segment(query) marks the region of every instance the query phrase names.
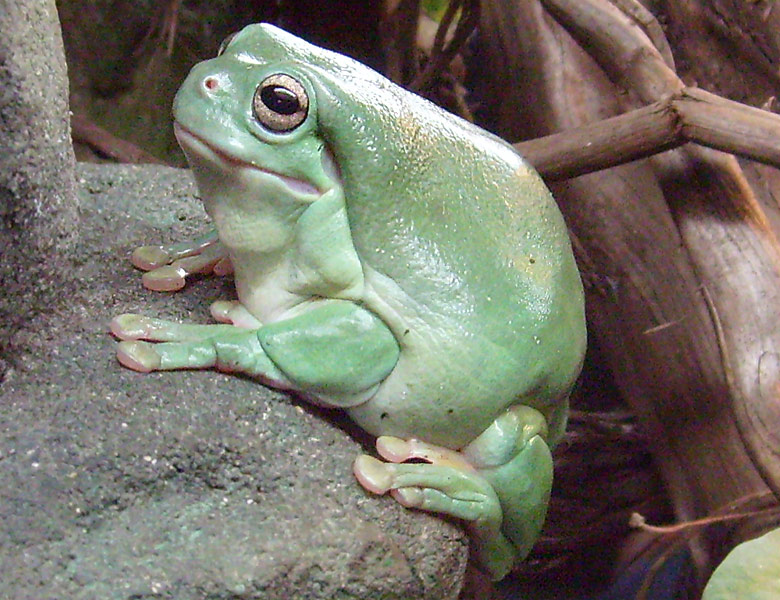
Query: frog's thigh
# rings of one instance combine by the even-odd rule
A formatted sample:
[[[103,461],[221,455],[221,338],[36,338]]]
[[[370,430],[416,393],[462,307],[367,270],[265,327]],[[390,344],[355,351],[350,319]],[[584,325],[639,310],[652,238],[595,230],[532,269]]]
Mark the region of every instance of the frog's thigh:
[[[512,542],[520,559],[526,556],[535,542],[543,525],[552,485],[553,465],[551,453],[545,440],[547,436],[547,424],[543,415],[533,408],[521,404],[509,409],[495,420],[483,433],[462,450],[463,454],[485,479],[489,481],[499,497],[503,511],[502,531]]]
[[[268,324],[258,331],[258,337],[265,352],[274,363],[299,389],[323,394],[328,402],[332,399],[334,405],[341,405],[335,396],[365,391],[381,382],[392,370],[398,359],[399,347],[391,331],[375,314],[351,302],[334,299],[293,318]]]

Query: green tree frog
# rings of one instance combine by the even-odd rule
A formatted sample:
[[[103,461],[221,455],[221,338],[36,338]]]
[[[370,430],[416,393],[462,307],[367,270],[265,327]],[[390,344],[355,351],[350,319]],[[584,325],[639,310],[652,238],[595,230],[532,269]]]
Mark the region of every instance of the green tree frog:
[[[379,495],[388,492],[404,506],[450,515],[466,522],[478,561],[495,580],[503,577],[530,549],[543,523],[552,482],[551,448],[564,432],[570,391],[581,368],[585,346],[583,291],[563,219],[539,175],[505,142],[398,86],[353,59],[313,46],[269,24],[250,25],[225,42],[217,57],[194,66],[174,101],[175,130],[217,232],[188,245],[138,248],[132,260],[145,271],[145,286],[158,290],[178,289],[192,272],[234,273],[238,301],[218,301],[211,308],[218,325],[181,324],[135,315],[121,315],[112,321],[120,363],[139,372],[200,367],[243,373],[322,405],[341,408],[362,428],[377,437],[377,457],[358,456],[352,469],[363,488]]]

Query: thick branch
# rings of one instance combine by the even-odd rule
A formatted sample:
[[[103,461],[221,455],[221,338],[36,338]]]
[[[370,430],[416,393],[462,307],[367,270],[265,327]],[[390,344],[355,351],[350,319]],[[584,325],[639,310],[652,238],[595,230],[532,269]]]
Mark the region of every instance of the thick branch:
[[[663,100],[622,115],[545,137],[519,143],[515,146],[547,180],[561,180],[623,164],[692,142],[728,152],[780,168],[780,116],[766,111],[728,100],[697,88],[683,88],[680,92]]]
[[[680,116],[684,138],[698,143],[780,168],[780,115],[732,101],[699,89],[686,88],[681,99],[675,102],[675,108]]]
[[[780,437],[776,431],[780,416],[778,397],[780,386],[780,335],[776,326],[776,307],[780,302],[780,241],[733,157],[693,145],[684,152],[655,158],[655,166],[684,243],[696,266],[718,335],[723,370],[731,395],[730,408],[746,449],[767,486],[780,498]],[[541,0],[545,7],[560,21],[614,82],[626,87],[644,103],[664,102],[670,95],[681,120],[683,137],[779,165],[780,148],[776,141],[780,135],[779,118],[700,91],[688,90],[673,70],[669,68],[644,32],[607,0]]]
[[[626,163],[655,154],[683,143],[674,113],[667,102],[660,102],[612,118],[588,124],[574,129],[519,143],[514,146],[539,172],[548,181],[562,180]]]

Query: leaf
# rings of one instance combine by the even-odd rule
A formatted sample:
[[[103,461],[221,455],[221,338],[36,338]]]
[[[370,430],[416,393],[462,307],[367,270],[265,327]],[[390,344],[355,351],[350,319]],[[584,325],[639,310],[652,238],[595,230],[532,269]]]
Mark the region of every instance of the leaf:
[[[429,17],[438,23],[441,19],[446,11],[448,4],[448,0],[423,0],[422,4],[422,8]]]
[[[760,537],[741,544],[734,548],[714,572],[703,593],[702,600],[731,600],[737,598],[741,600],[777,600],[780,596],[780,528],[771,531]]]

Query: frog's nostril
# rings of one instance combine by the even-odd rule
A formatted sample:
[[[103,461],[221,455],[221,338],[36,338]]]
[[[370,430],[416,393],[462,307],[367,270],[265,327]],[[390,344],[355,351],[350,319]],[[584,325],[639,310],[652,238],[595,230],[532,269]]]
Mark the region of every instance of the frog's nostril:
[[[210,91],[216,90],[219,86],[219,82],[217,78],[211,76],[204,79],[203,84],[206,89]]]

